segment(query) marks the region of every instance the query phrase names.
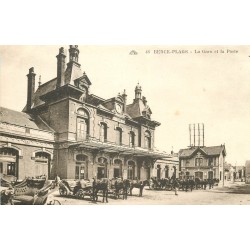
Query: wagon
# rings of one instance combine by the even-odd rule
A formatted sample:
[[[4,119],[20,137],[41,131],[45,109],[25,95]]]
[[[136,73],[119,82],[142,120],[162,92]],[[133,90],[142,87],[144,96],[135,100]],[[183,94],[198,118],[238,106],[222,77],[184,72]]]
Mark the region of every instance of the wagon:
[[[82,199],[86,196],[92,197],[93,193],[93,189],[91,184],[90,181],[86,180],[76,180],[64,179],[59,182],[59,194],[62,196],[72,196],[81,199],[82,197]]]

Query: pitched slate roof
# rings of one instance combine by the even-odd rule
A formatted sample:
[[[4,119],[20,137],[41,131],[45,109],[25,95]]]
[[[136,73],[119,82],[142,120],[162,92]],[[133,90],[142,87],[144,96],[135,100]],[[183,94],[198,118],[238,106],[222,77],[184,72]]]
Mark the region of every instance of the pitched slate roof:
[[[16,111],[2,107],[0,107],[0,121],[6,123],[12,124],[29,128],[38,129],[44,130],[53,131],[40,117],[35,117],[30,115],[23,112]]]
[[[140,117],[144,115],[142,113],[146,108],[142,100],[140,99],[139,99],[134,102],[134,103],[127,105],[127,113],[133,118]]]
[[[201,151],[206,155],[209,156],[213,156],[220,155],[222,151],[226,156],[225,146],[223,145],[220,146],[202,147],[196,147],[185,149],[180,149],[179,152],[179,157],[182,158],[189,158],[196,152],[200,150]]]
[[[80,64],[77,63],[72,61],[67,64],[67,68],[65,72],[65,84],[70,84],[74,85],[74,80],[75,80],[83,76],[82,69],[81,71]]]
[[[38,88],[34,94],[32,106],[32,108],[35,108],[39,106],[44,104],[44,102],[40,99],[40,95],[41,96],[56,89],[57,79],[58,78],[55,78],[39,86]],[[26,105],[23,110],[24,113],[27,110]]]

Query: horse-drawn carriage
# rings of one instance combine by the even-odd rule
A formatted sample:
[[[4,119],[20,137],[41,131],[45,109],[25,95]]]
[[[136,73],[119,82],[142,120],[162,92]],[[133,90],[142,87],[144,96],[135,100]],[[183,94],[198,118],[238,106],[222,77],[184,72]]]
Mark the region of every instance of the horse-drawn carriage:
[[[98,201],[98,196],[103,197],[103,203],[106,198],[106,202],[108,202],[108,197],[111,197],[117,199],[121,198],[126,200],[128,195],[132,195],[133,188],[139,188],[139,196],[142,196],[143,189],[145,185],[149,185],[148,181],[132,180],[117,178],[110,179],[106,178],[95,180],[96,179],[88,180],[80,180],[64,179],[59,182],[59,194],[62,196],[69,196],[74,197],[80,199],[84,199],[85,196],[89,196],[92,201]]]
[[[155,177],[151,177],[150,182],[150,186],[149,184],[150,189],[157,190],[166,190],[170,191],[174,189],[174,184],[173,179],[168,178],[164,178],[160,179]]]
[[[19,182],[15,179],[8,176],[2,176],[1,181],[1,205],[15,205],[19,204],[24,205],[45,205],[48,199],[49,193],[53,186],[53,181],[48,181],[44,178],[34,178],[26,177],[23,181]],[[49,202],[52,204],[52,201]]]
[[[93,191],[91,182],[87,180],[78,180],[64,179],[59,182],[59,194],[62,196],[73,196],[80,199],[82,198],[82,200],[85,196],[89,196],[89,197],[93,196]]]

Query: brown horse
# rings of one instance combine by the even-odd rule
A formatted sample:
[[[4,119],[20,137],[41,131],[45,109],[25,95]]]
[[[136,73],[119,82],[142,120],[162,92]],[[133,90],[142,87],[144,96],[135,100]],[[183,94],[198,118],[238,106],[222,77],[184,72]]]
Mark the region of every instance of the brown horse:
[[[142,197],[142,193],[143,193],[144,186],[149,186],[150,184],[148,180],[140,181],[142,180],[131,180],[130,183],[130,196],[132,196],[132,192],[133,188],[138,188],[139,190],[139,197]]]
[[[103,195],[103,200],[102,202],[104,203],[105,198],[107,203],[108,203],[108,194],[109,186],[110,184],[108,179],[104,178],[103,179],[95,181],[95,179],[92,184],[93,186],[93,201],[98,201],[98,192],[101,191]]]

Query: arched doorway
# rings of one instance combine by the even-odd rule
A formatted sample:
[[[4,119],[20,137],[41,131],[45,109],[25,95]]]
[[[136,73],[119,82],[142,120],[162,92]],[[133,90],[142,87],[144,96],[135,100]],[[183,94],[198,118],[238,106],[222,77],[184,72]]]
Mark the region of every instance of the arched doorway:
[[[122,176],[122,161],[119,159],[115,159],[114,162],[114,173],[113,177],[116,178],[117,176],[117,178]]]
[[[213,171],[209,171],[208,174],[208,179],[213,179],[214,178],[214,174]]]
[[[195,178],[199,178],[199,179],[203,180],[203,172],[201,171],[196,171],[195,174]]]
[[[80,154],[76,155],[76,157],[75,178],[76,180],[87,179],[88,177],[88,171],[87,160],[87,156],[82,154]]]
[[[44,175],[49,179],[50,177],[50,165],[51,159],[50,154],[49,154],[45,152],[39,152],[35,153],[35,164],[34,168],[32,172],[33,177]]]
[[[128,177],[127,178],[131,180],[133,180],[135,177],[135,162],[133,161],[128,161]]]
[[[18,161],[19,155],[18,150],[11,148],[1,148],[0,151],[0,171],[2,174],[15,176],[16,177],[18,178]]]
[[[97,170],[97,179],[107,178],[107,163],[108,163],[107,159],[103,157],[99,157],[97,161],[98,165]]]

